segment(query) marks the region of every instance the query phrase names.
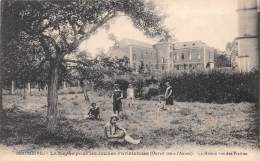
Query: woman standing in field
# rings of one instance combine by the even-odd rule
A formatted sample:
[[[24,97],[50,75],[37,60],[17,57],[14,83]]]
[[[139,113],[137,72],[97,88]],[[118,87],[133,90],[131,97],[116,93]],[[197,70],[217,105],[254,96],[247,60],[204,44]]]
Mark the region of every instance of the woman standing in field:
[[[122,110],[122,103],[121,99],[123,98],[123,94],[121,90],[119,89],[119,85],[117,84],[115,84],[114,87],[115,88],[113,92],[112,97],[113,110],[114,114],[116,114],[118,117],[119,115]]]
[[[166,82],[166,86],[167,86],[165,94],[165,98],[166,102],[165,101],[166,106],[172,106],[174,103],[173,91],[172,87],[169,82]]]
[[[134,91],[133,85],[131,84],[130,83],[127,89],[127,99],[128,105],[130,108],[133,107],[134,103],[135,96]]]

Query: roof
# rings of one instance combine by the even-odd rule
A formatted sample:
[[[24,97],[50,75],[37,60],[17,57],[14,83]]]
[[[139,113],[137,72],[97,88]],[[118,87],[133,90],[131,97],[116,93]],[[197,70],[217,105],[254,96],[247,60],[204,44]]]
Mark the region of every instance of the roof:
[[[199,40],[198,41],[194,41],[182,42],[177,42],[172,45],[174,45],[174,49],[178,49],[189,48],[198,47],[207,46],[207,44]]]
[[[123,38],[125,39],[121,39],[119,42],[119,46],[122,47],[134,45],[135,46],[145,47],[148,48],[152,48],[152,44],[146,43],[141,41],[130,39]]]
[[[114,57],[116,57],[121,58],[125,56],[129,56],[129,52],[128,54],[124,49],[115,47],[114,47],[110,48],[110,50],[108,52],[109,56]]]

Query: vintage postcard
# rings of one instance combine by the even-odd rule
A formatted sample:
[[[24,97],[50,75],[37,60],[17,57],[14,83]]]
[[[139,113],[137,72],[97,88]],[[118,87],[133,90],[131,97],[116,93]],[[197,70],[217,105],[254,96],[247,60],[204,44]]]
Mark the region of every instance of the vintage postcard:
[[[0,87],[0,161],[13,160],[99,160],[182,160],[193,161],[216,160],[241,160],[254,161],[260,159],[259,142],[259,58],[260,0],[113,0],[1,0]]]

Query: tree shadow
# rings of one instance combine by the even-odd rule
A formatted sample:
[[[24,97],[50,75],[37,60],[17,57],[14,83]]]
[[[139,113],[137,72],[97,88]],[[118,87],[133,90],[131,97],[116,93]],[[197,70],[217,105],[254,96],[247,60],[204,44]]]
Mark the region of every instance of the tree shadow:
[[[16,107],[9,109],[5,110],[6,116],[4,120],[2,128],[0,134],[0,143],[8,146],[32,144],[46,147],[55,145],[63,147],[66,146],[72,146],[75,148],[92,148],[99,147],[98,141],[90,137],[85,133],[80,130],[73,127],[72,121],[65,119],[67,118],[62,118],[62,122],[59,123],[57,128],[55,132],[49,132],[46,127],[46,122],[45,117],[38,113],[33,113],[24,111]]]

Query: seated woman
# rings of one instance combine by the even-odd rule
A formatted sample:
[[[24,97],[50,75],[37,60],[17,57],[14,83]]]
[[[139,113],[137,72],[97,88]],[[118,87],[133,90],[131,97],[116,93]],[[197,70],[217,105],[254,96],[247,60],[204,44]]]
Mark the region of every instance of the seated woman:
[[[93,103],[92,102],[91,107],[88,113],[87,119],[96,120],[100,119],[100,112],[99,107],[95,104],[97,103]]]
[[[119,119],[117,115],[112,115],[109,122],[105,125],[104,132],[107,139],[112,142],[121,142],[125,141],[131,144],[137,144],[141,143],[142,138],[138,139],[135,139],[131,137],[131,136],[127,134],[126,130],[118,125],[117,123]]]

